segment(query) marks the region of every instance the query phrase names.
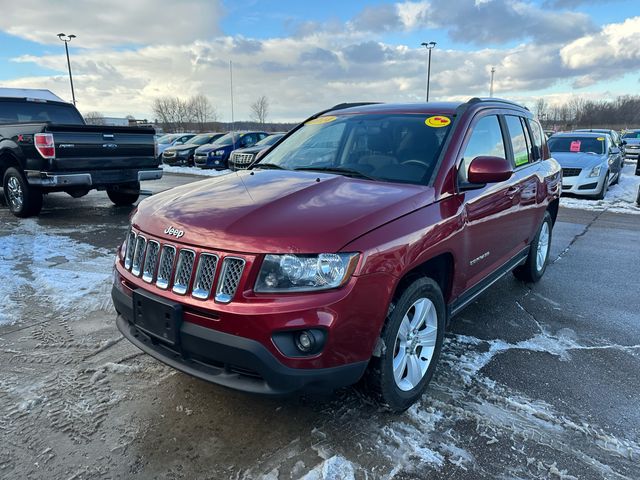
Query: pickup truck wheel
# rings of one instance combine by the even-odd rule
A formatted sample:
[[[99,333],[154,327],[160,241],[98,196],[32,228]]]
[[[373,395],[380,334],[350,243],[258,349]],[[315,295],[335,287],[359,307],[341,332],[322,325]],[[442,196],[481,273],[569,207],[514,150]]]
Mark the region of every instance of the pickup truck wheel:
[[[127,185],[117,186],[119,188],[107,189],[107,194],[110,200],[117,206],[130,206],[138,200],[140,193],[139,194],[140,187],[139,183],[131,185]]]
[[[43,199],[43,195],[41,190],[28,184],[23,174],[16,168],[11,167],[6,170],[3,180],[3,188],[5,200],[11,212],[16,216],[22,218],[38,215],[42,209]]]
[[[520,280],[531,283],[538,282],[543,276],[547,266],[549,257],[553,223],[549,212],[545,211],[542,223],[535,237],[530,246],[529,254],[525,263],[515,268],[513,271],[514,276]]]
[[[373,395],[388,409],[394,412],[404,411],[422,396],[434,372],[444,339],[445,307],[443,296],[437,283],[429,278],[418,278],[404,290],[389,313],[381,335],[382,351],[379,357],[373,357],[365,375],[365,383]]]

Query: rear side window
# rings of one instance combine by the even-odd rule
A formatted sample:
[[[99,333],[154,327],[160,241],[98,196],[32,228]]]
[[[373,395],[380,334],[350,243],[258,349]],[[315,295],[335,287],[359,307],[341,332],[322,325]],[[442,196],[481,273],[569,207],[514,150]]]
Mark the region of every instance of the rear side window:
[[[5,123],[18,123],[25,122],[40,123],[49,122],[61,124],[83,125],[84,121],[76,109],[71,105],[49,103],[45,102],[15,101],[0,101],[0,124]]]
[[[529,149],[530,142],[524,128],[520,117],[508,115],[505,118],[513,150],[514,160],[515,166],[518,167],[525,165],[531,161]]]
[[[476,123],[472,130],[469,140],[465,149],[459,171],[459,176],[461,181],[466,182],[469,164],[475,157],[482,156],[492,156],[506,158],[505,147],[501,129],[497,115],[490,115],[482,118]]]

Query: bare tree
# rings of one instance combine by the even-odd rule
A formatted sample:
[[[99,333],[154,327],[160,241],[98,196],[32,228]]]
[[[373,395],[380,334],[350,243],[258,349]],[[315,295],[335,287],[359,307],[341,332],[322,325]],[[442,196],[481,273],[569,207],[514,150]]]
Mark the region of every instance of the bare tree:
[[[205,131],[207,123],[217,121],[217,112],[209,100],[205,95],[200,94],[189,98],[188,105],[189,115],[193,121],[197,126],[199,131]]]
[[[104,115],[100,112],[96,111],[92,111],[85,114],[84,117],[86,123],[92,125],[104,125],[106,124],[106,120]]]
[[[267,97],[263,95],[260,97],[250,106],[251,110],[251,119],[261,124],[265,124],[269,111],[269,102]]]
[[[534,110],[535,108],[535,113],[539,119],[543,119],[546,117],[547,113],[547,106],[546,102],[544,98],[539,98],[535,103]]]

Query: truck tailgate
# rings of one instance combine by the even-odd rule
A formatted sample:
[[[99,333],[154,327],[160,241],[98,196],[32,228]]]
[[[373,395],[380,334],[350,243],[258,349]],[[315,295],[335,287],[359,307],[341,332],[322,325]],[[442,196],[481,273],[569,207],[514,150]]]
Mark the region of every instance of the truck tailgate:
[[[80,171],[122,169],[136,169],[155,168],[160,164],[155,157],[154,132],[153,128],[139,127],[127,127],[80,125],[64,125],[48,124],[45,131],[53,134],[55,146],[55,160],[52,166],[58,171]]]

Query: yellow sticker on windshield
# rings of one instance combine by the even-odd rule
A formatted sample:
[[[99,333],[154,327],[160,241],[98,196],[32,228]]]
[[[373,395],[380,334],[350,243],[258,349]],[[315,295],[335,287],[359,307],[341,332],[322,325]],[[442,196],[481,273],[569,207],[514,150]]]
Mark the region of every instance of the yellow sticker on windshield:
[[[596,139],[599,141],[603,141],[606,139],[603,137],[597,137]]]
[[[451,121],[448,117],[442,116],[433,116],[431,117],[430,117],[425,120],[425,124],[430,127],[439,128],[447,126],[451,123]]]
[[[338,117],[335,116],[322,116],[311,120],[305,123],[307,124],[304,125],[315,125],[329,123],[333,121]]]

